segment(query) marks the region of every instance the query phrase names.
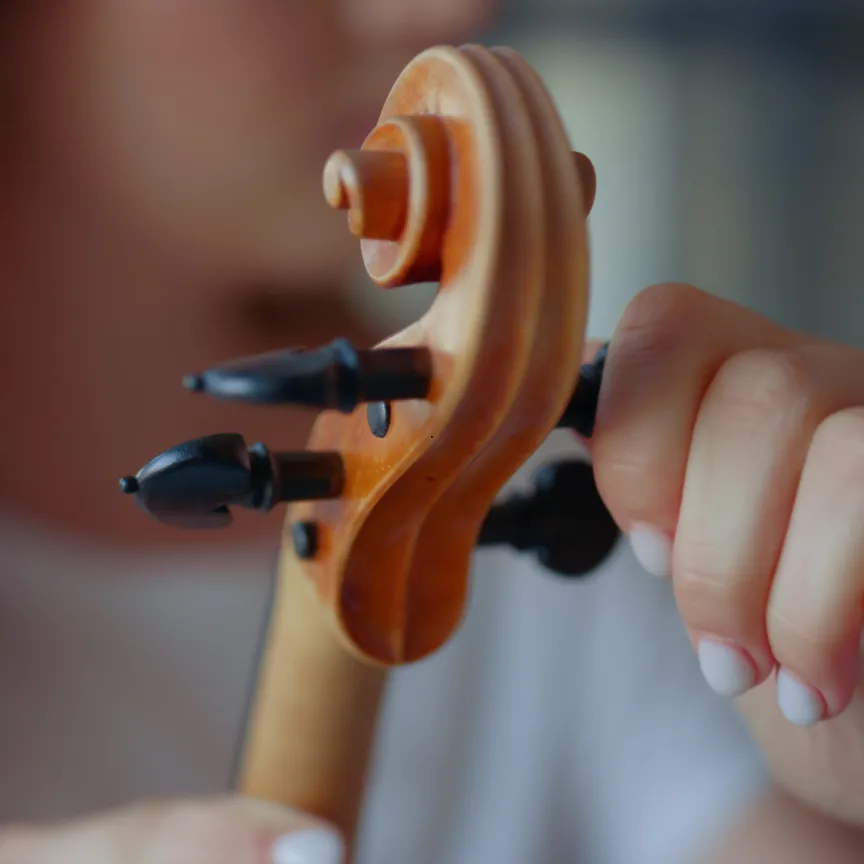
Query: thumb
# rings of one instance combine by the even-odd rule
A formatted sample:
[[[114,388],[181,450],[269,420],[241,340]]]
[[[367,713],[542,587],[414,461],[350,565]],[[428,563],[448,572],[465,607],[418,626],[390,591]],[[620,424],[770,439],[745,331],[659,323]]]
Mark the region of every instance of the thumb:
[[[586,339],[584,343],[582,354],[583,356],[582,363],[592,363],[601,349],[606,344],[608,340],[592,339]]]
[[[345,853],[343,840],[333,827],[315,818],[270,804],[242,798],[215,798],[195,800],[146,803],[80,820],[48,827],[14,827],[0,832],[0,864],[169,864],[339,864],[343,864]]]

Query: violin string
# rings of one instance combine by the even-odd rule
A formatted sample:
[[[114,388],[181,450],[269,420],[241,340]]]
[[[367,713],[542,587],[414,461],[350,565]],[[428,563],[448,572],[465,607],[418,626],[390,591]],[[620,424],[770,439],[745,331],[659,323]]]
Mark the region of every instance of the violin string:
[[[278,562],[279,558],[278,553],[274,557],[265,600],[263,614],[253,653],[252,666],[246,686],[246,692],[237,739],[234,745],[232,759],[229,771],[228,786],[229,791],[235,791],[238,785],[248,724],[250,720],[263,658],[269,634],[269,628],[278,582]]]

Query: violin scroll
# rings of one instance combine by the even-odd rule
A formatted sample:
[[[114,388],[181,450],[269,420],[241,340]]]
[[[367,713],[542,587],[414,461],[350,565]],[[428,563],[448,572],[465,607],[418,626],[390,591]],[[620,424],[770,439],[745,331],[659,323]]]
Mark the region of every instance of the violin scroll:
[[[414,282],[439,281],[441,270],[442,244],[452,203],[451,131],[444,117],[412,110],[381,121],[366,139],[360,151],[336,151],[329,159],[324,170],[324,195],[331,207],[348,211],[349,230],[361,241],[361,249],[369,276],[381,286],[393,287]]]

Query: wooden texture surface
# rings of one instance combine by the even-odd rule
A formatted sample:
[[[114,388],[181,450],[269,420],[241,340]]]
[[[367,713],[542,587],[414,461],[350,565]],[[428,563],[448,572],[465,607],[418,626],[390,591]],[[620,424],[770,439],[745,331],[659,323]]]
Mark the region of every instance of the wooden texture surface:
[[[532,69],[512,50],[471,47],[431,49],[416,57],[398,78],[362,151],[334,153],[324,172],[324,193],[333,208],[348,210],[348,227],[357,235],[368,274],[386,289],[434,278],[441,286],[426,315],[379,346],[427,346],[434,362],[428,399],[394,403],[389,434],[377,439],[369,430],[364,406],[348,416],[326,412],[316,421],[307,449],[341,451],[347,472],[344,494],[338,499],[290,506],[281,567],[281,589],[273,610],[270,640],[249,731],[241,791],[332,818],[351,837],[362,800],[363,783],[387,667],[418,661],[440,648],[458,627],[468,603],[470,559],[483,518],[503,485],[542,442],[561,415],[578,378],[588,301],[587,214],[594,200],[595,176],[588,157],[573,153],[551,98]],[[298,561],[290,544],[290,526],[300,520],[318,525],[318,551],[313,560]]]
[[[326,818],[341,828],[349,843],[354,835],[386,672],[366,663],[347,650],[326,618],[326,611],[293,555],[284,555],[280,565],[279,584],[271,616],[270,631],[246,740],[237,792],[282,804]]]

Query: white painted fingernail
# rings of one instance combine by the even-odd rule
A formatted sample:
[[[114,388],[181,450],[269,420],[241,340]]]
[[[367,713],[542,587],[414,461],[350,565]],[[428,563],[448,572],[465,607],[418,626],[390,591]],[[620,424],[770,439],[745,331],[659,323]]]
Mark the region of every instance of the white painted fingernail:
[[[271,851],[273,864],[343,864],[345,853],[344,841],[334,830],[322,829],[310,829],[285,835],[277,840]]]
[[[730,644],[715,640],[702,638],[698,646],[698,658],[703,675],[711,688],[720,695],[730,698],[739,696],[754,686],[756,678],[756,671],[754,665],[744,651]]]
[[[781,668],[777,674],[777,697],[779,708],[786,719],[791,723],[802,726],[810,726],[820,721],[826,712],[823,700],[819,693],[801,682],[785,669]]]
[[[650,527],[638,524],[631,527],[628,535],[630,544],[637,561],[649,574],[659,577],[669,577],[671,573],[672,544],[670,539],[664,534]]]

